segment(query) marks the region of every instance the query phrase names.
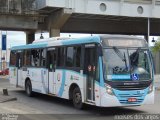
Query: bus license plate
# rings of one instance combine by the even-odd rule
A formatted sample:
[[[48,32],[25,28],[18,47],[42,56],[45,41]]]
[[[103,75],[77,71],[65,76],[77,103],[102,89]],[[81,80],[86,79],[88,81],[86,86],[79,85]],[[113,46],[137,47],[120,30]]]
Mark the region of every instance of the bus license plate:
[[[138,100],[135,98],[128,98],[128,102],[136,102]]]

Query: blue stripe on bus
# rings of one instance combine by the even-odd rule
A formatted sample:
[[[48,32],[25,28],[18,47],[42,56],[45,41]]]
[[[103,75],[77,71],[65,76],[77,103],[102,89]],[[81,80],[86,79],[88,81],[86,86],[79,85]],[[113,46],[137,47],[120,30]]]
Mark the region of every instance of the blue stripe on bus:
[[[52,45],[52,46],[56,46],[69,45],[77,44],[90,43],[100,43],[100,37],[98,36],[91,36],[89,37],[77,38],[75,39],[61,40],[49,42],[41,43],[35,43],[26,45],[16,46],[11,48],[11,50],[17,50],[24,49],[39,48],[43,48],[48,47]],[[51,44],[48,43],[55,43],[50,45]],[[59,44],[61,43],[62,45]]]
[[[47,47],[47,44],[27,44],[29,45],[24,45],[12,47],[11,50],[16,50],[25,49],[38,48],[42,48]]]
[[[111,79],[120,80],[126,80],[131,79],[131,78],[130,74],[125,74],[127,75],[111,75]]]
[[[65,84],[66,72],[64,69],[62,72],[62,77],[63,75],[62,80],[62,81],[60,89],[58,93],[58,96],[61,97],[62,97],[62,96],[64,89]]]
[[[102,62],[102,58],[100,56],[98,61],[99,63],[100,74],[99,72],[100,76],[100,79],[99,77],[100,81],[101,82],[95,81],[95,84],[99,85],[97,86],[105,87],[103,75],[103,71],[102,67],[103,69],[102,65],[103,67]]]
[[[100,75],[100,85],[101,87],[105,87],[104,83],[103,72],[102,57],[99,57],[99,63]]]

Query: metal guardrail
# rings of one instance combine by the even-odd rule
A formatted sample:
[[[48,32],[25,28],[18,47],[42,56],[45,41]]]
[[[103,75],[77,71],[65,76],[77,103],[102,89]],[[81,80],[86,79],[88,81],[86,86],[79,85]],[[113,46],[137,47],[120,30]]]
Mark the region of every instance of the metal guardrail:
[[[122,0],[122,1],[130,3],[136,3],[145,4],[149,4],[160,5],[160,0]]]
[[[152,4],[152,1],[154,0],[124,0],[124,2],[135,3],[139,3],[148,4]]]

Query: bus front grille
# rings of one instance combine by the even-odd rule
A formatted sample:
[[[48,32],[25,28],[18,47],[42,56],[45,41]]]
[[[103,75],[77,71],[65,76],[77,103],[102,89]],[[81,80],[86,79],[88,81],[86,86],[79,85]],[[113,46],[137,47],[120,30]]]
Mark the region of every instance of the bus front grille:
[[[147,85],[117,85],[115,89],[122,90],[140,90],[144,89],[148,87]]]
[[[121,104],[138,104],[142,103],[144,99],[137,99],[136,102],[128,102],[128,100],[119,100]]]

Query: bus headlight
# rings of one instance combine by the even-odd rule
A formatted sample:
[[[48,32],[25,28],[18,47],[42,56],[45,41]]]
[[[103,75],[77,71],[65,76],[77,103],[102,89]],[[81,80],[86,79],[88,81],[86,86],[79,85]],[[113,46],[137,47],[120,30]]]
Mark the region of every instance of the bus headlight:
[[[106,92],[110,95],[114,95],[114,94],[113,90],[111,86],[107,84],[105,84],[106,90]]]
[[[150,94],[153,90],[153,83],[151,83],[149,87],[148,94]]]

